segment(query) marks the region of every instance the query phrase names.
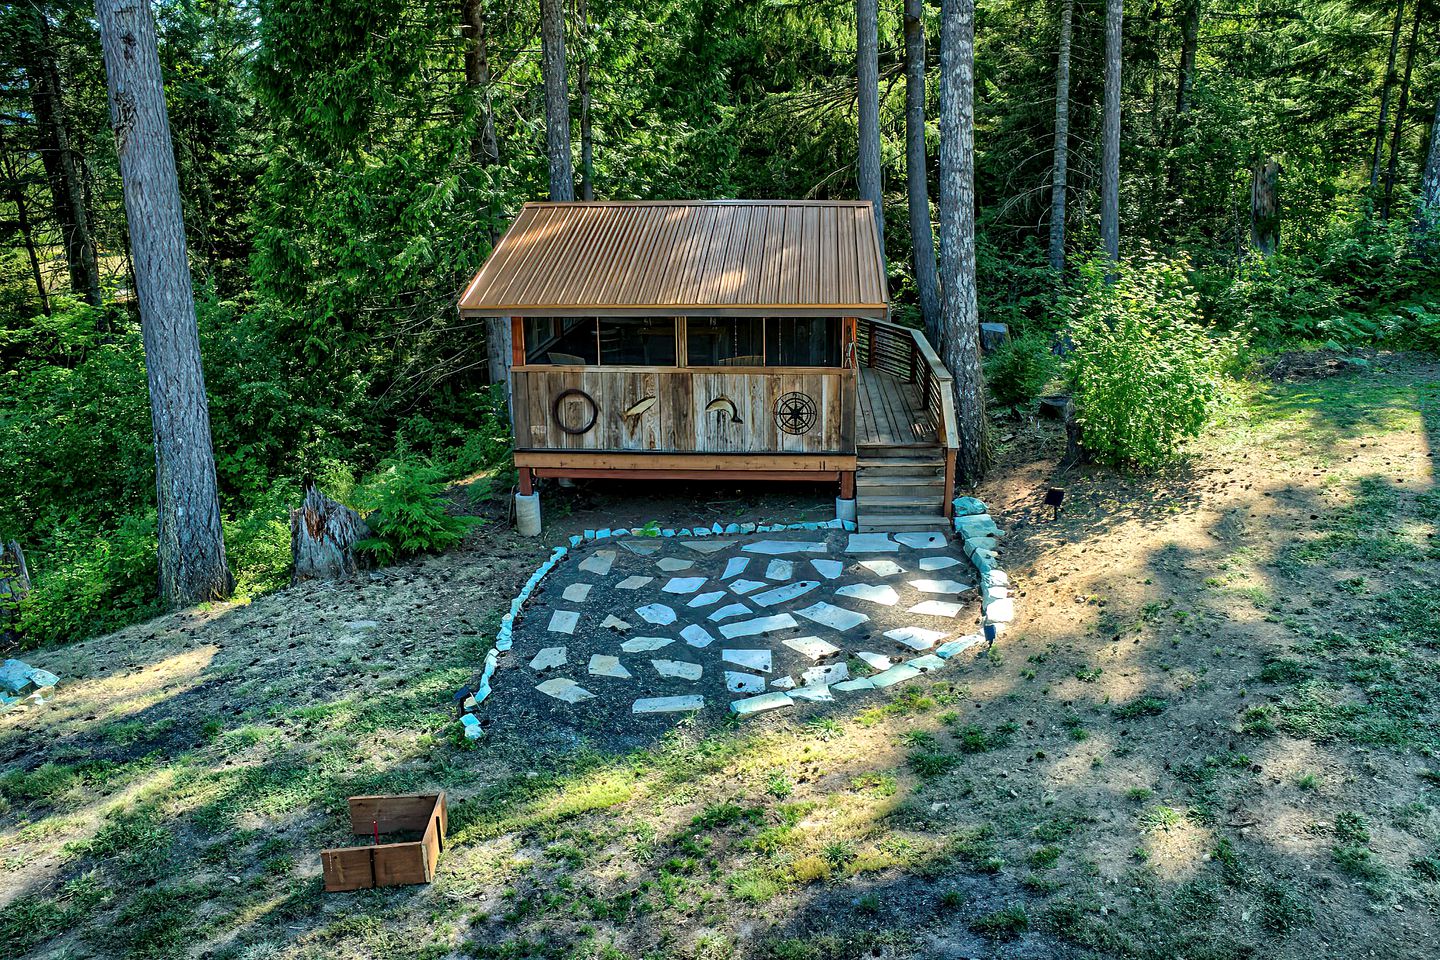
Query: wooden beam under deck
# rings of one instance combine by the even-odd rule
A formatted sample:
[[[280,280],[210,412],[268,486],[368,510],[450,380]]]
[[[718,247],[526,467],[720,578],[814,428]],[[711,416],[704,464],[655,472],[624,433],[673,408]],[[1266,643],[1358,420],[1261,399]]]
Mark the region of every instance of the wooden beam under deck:
[[[678,472],[695,475],[699,478],[737,478],[742,475],[754,479],[783,478],[770,476],[783,473],[787,479],[838,479],[841,473],[856,470],[856,456],[843,454],[754,454],[738,455],[519,450],[514,455],[517,468],[533,470],[536,476],[564,476],[577,477],[620,474],[649,475]]]

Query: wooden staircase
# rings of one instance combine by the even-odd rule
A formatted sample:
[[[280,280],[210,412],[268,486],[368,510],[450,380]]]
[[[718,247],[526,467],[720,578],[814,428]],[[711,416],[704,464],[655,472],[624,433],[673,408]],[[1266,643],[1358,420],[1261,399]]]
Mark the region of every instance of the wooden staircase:
[[[913,443],[909,444],[860,444],[857,449],[858,458],[856,479],[857,517],[859,531],[944,530],[947,526],[946,512],[947,484],[944,449],[937,443]]]

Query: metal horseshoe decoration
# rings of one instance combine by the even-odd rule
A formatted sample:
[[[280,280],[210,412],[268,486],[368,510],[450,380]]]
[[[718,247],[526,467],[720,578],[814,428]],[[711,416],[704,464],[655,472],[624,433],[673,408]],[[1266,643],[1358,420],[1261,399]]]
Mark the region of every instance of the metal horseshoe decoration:
[[[571,388],[562,391],[555,396],[552,405],[552,416],[556,424],[564,433],[574,436],[582,435],[592,430],[598,419],[598,407],[594,399],[586,392],[577,388]],[[566,422],[561,413],[565,401],[572,396],[581,398],[589,408],[588,418],[584,421],[582,425],[576,426]]]

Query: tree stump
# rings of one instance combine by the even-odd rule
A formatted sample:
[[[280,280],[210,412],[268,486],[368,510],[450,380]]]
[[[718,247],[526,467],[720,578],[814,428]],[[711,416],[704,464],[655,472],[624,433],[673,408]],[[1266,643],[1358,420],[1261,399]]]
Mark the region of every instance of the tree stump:
[[[1076,417],[1073,399],[1067,398],[1064,408],[1064,421],[1066,433],[1066,451],[1059,465],[1061,469],[1068,469],[1088,462],[1090,456],[1083,445],[1082,426]]]
[[[314,579],[331,580],[342,579],[353,575],[366,565],[362,556],[356,552],[356,543],[370,535],[370,530],[356,511],[327,497],[314,484],[308,484],[301,508],[292,510],[290,516],[292,551],[294,562],[293,583]]]
[[[0,546],[0,643],[7,647],[19,642],[19,606],[32,587],[23,551],[18,542],[12,540]]]

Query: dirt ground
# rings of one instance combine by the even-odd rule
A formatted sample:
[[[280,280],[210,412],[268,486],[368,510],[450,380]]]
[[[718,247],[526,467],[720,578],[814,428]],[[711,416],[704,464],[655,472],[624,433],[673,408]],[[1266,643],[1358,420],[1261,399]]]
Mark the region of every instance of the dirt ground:
[[[112,635],[26,655],[65,680],[51,706],[0,715],[0,949],[9,956],[658,958],[1009,957],[1434,957],[1440,889],[1440,660],[1440,363],[1382,354],[1359,363],[1287,362],[1241,387],[1220,423],[1173,468],[1138,477],[1095,468],[1057,470],[1063,440],[1047,422],[997,422],[998,467],[977,492],[1010,532],[1002,560],[1018,588],[1016,625],[987,656],[898,688],[801,714],[679,719],[642,744],[500,715],[479,744],[460,739],[451,695],[474,676],[508,600],[553,543],[586,526],[827,518],[833,492],[825,488],[669,486],[644,492],[596,485],[545,493],[548,527],[541,544],[513,537],[497,516],[453,552],[374,572],[351,584],[299,586],[249,603],[179,613]],[[347,795],[441,788],[451,795],[451,836],[434,885],[328,896],[320,891],[318,849],[344,842]],[[1058,522],[1039,501],[1050,485],[1068,491]]]

